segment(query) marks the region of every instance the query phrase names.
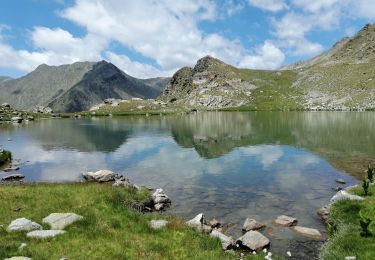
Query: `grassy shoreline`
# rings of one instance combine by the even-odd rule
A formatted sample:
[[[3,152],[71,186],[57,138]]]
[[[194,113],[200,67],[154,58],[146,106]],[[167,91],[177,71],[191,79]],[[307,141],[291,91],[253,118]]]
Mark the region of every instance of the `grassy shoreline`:
[[[347,200],[336,203],[331,206],[330,213],[330,218],[337,226],[337,231],[332,234],[321,252],[321,259],[328,260],[344,259],[348,256],[354,256],[358,259],[375,259],[375,186],[371,185],[369,189],[369,195],[364,197],[366,199],[362,201],[355,201]],[[360,223],[361,217],[359,212],[366,212],[366,214],[372,221],[370,228],[373,236],[365,237],[360,234],[362,230]],[[350,189],[350,193],[361,196],[364,196],[364,192],[361,186]]]
[[[123,202],[130,201],[141,201],[149,198],[149,193],[145,190],[141,192],[124,188],[115,188],[108,184],[86,183],[76,183],[72,184],[31,184],[12,186],[0,186],[0,225],[0,259],[15,256],[26,256],[35,259],[59,259],[64,256],[70,259],[240,259],[240,252],[230,253],[222,251],[220,241],[200,233],[186,226],[182,220],[174,216],[154,213],[150,214],[141,214],[130,209]],[[66,228],[66,233],[51,239],[38,240],[26,238],[25,233],[8,233],[4,230],[13,219],[24,217],[41,224],[43,218],[54,212],[72,212],[83,216],[84,220],[78,222]],[[149,223],[150,219],[165,219],[169,221],[167,228],[157,231],[150,228]],[[247,256],[242,259],[261,259],[265,257],[260,254],[256,256]],[[18,249],[21,243],[27,243],[27,247],[22,250]],[[48,229],[48,226],[43,225],[44,229]]]

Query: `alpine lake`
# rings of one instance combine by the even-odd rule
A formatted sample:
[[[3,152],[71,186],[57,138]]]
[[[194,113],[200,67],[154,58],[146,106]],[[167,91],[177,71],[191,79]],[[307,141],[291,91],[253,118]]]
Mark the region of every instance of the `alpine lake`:
[[[234,224],[226,233],[236,238],[240,236],[243,223],[248,216],[268,226],[261,232],[271,240],[270,252],[282,255],[287,251],[309,258],[317,255],[322,242],[301,236],[288,228],[273,226],[272,221],[282,214],[297,218],[299,225],[318,229],[326,235],[325,227],[316,212],[321,207],[327,204],[337,188],[355,184],[363,178],[367,165],[375,160],[375,113],[371,112],[199,112],[185,115],[112,117],[81,119],[45,119],[16,126],[0,125],[0,143],[4,149],[10,150],[14,158],[23,161],[18,172],[25,176],[24,182],[73,182],[82,180],[82,172],[108,169],[126,176],[133,183],[163,189],[172,200],[172,205],[165,214],[174,214],[186,220],[190,219],[199,213],[204,213],[208,219],[217,218],[221,223]],[[345,180],[345,185],[336,183],[336,179]],[[0,178],[10,174],[0,171]]]

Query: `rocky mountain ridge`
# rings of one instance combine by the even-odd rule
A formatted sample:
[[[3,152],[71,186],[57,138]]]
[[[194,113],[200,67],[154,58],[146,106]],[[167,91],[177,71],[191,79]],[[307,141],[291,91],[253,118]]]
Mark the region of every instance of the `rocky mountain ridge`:
[[[112,64],[105,61],[98,62],[77,62],[72,64],[57,66],[50,66],[43,64],[39,66],[32,72],[18,79],[14,79],[4,78],[0,79],[0,102],[7,102],[17,109],[32,110],[37,106],[49,107],[56,112],[73,112],[87,110],[92,106],[101,102],[107,98],[111,98],[128,99],[133,97],[146,98],[154,98],[160,94],[161,90],[168,80],[167,78],[159,78],[143,80],[132,77],[122,71]]]

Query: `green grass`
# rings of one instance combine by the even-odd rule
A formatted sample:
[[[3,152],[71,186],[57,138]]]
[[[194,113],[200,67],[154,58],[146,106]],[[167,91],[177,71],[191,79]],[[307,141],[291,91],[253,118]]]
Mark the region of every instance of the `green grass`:
[[[12,158],[11,152],[10,152],[6,150],[2,150],[0,153],[0,166],[10,161]]]
[[[70,259],[239,259],[239,253],[232,254],[223,252],[219,241],[185,226],[181,220],[172,216],[153,214],[142,214],[133,211],[124,206],[124,201],[141,201],[149,198],[149,193],[145,191],[141,192],[92,183],[79,183],[75,184],[42,184],[15,186],[0,186],[0,224],[4,225],[0,230],[0,259],[13,256],[27,256],[36,259],[59,259],[64,256]],[[8,233],[4,230],[10,222],[19,217],[25,217],[41,224],[43,218],[54,212],[72,212],[83,215],[85,219],[66,228],[67,233],[50,239],[39,240],[26,238],[25,233]],[[162,219],[170,220],[166,229],[158,231],[152,230],[149,226],[150,219]],[[28,247],[20,252],[18,248],[21,243],[27,243]],[[261,255],[253,257],[249,255],[246,259],[264,259]],[[45,230],[49,228],[43,224]]]
[[[362,237],[360,234],[361,231],[359,211],[367,211],[371,217],[373,222],[375,222],[375,186],[370,186],[370,196],[365,197],[365,201],[343,201],[332,206],[331,211],[331,218],[338,226],[338,230],[336,234],[332,236],[326,244],[321,255],[323,260],[330,260],[343,259],[347,256],[356,256],[358,260],[365,259],[375,259],[375,224],[373,223],[371,228],[373,235],[372,237]],[[359,187],[352,190],[352,193],[363,196],[363,188]]]

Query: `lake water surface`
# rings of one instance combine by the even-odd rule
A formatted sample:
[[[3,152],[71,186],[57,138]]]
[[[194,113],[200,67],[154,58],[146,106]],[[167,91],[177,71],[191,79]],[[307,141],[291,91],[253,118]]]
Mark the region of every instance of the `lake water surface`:
[[[81,180],[81,173],[90,170],[109,169],[125,175],[134,183],[163,188],[173,201],[170,211],[188,220],[202,211],[209,218],[216,218],[222,222],[237,224],[228,233],[238,237],[246,216],[267,224],[268,228],[262,232],[271,239],[271,250],[282,255],[287,251],[297,250],[309,260],[311,250],[315,251],[316,243],[285,228],[272,227],[272,222],[278,215],[285,214],[298,218],[300,225],[319,229],[324,233],[324,227],[315,212],[335,194],[336,178],[344,179],[348,185],[356,183],[358,175],[365,169],[356,169],[356,174],[349,171],[354,164],[344,162],[352,160],[362,167],[375,157],[375,113],[311,112],[209,112],[186,115],[140,117],[42,120],[15,127],[0,125],[0,144],[13,153],[14,157],[28,162],[21,166],[20,172],[26,176],[25,181],[61,182]],[[0,171],[0,178],[7,174]]]

